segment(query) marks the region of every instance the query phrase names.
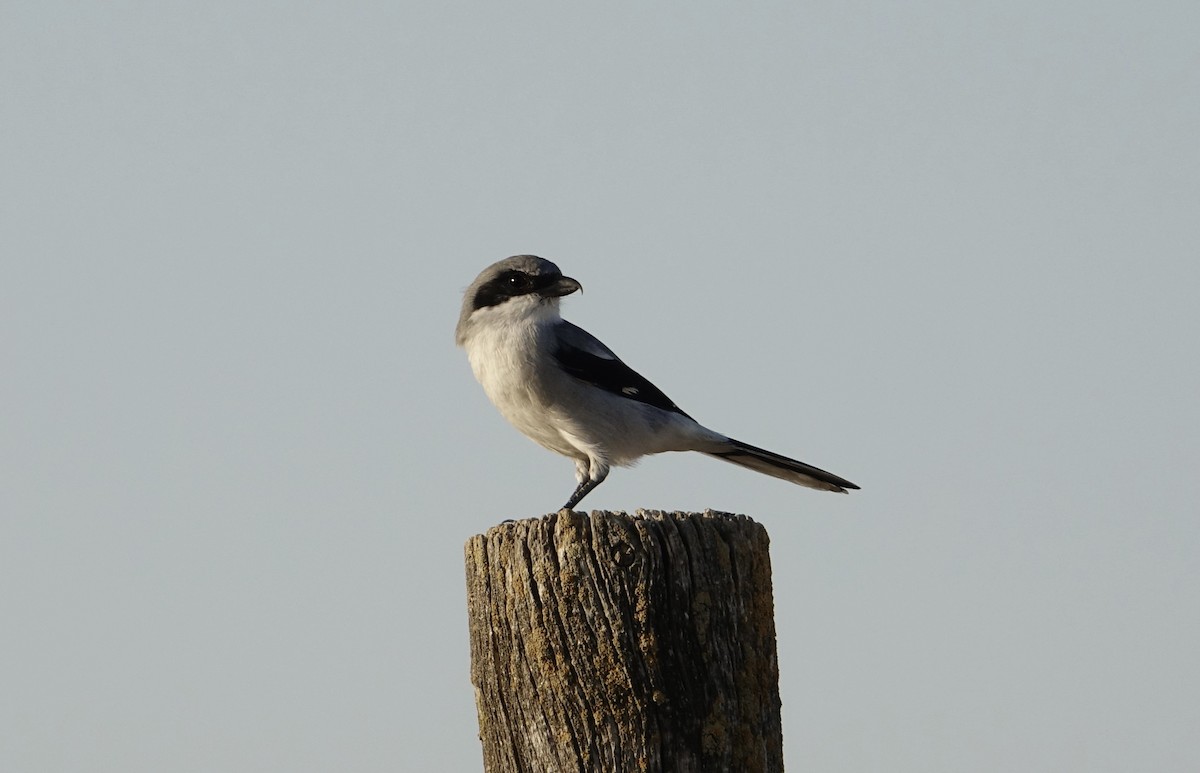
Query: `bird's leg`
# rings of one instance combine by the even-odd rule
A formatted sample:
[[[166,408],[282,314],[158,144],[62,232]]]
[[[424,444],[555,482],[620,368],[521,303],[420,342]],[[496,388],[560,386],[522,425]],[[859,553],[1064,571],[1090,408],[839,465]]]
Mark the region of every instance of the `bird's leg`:
[[[593,476],[580,475],[579,484],[567,502],[561,509],[571,510],[591,491],[603,481],[607,477],[608,470],[607,466],[597,470],[597,474]]]
[[[580,482],[569,499],[560,509],[571,510],[593,489],[601,482],[587,479]]]

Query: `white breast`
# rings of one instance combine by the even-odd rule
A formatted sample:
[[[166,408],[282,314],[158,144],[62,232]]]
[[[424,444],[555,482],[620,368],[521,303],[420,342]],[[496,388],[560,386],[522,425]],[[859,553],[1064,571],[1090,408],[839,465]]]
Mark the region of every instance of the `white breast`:
[[[562,416],[548,404],[544,394],[539,361],[539,343],[548,332],[547,328],[560,319],[557,309],[546,303],[521,303],[522,299],[513,299],[499,306],[477,310],[473,316],[471,332],[464,344],[474,374],[491,401],[505,418],[521,432],[546,448],[574,458],[579,458],[580,452],[562,432]]]

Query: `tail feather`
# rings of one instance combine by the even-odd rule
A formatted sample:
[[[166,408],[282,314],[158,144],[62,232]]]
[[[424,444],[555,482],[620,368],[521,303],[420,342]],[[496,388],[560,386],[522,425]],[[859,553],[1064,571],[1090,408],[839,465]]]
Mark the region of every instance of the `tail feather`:
[[[725,449],[717,451],[704,451],[709,455],[740,466],[811,488],[833,492],[848,493],[847,489],[860,489],[857,485],[830,473],[807,464],[730,438]]]

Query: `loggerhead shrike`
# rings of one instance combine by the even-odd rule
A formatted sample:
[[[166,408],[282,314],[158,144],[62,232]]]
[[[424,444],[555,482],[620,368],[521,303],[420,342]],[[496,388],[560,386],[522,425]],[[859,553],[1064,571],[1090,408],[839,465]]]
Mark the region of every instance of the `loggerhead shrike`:
[[[560,318],[559,299],[583,288],[577,280],[564,276],[554,263],[532,255],[517,255],[487,267],[466,290],[455,341],[466,349],[473,372],[494,405],[511,424],[538,444],[575,460],[578,485],[563,508],[571,509],[605,479],[612,465],[629,466],[642,456],[669,451],[696,451],[810,488],[843,493],[860,487],[842,478],[809,465],[735,440],[700,425],[650,382],[622,362],[608,347],[584,330]]]

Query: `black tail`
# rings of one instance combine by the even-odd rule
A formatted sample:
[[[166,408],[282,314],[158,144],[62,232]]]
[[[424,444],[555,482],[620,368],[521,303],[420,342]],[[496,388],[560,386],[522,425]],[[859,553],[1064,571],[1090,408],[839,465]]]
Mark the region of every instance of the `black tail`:
[[[848,494],[848,489],[858,489],[860,487],[840,477],[815,467],[733,439],[729,439],[727,449],[719,451],[705,451],[708,455],[769,475],[811,488]]]

